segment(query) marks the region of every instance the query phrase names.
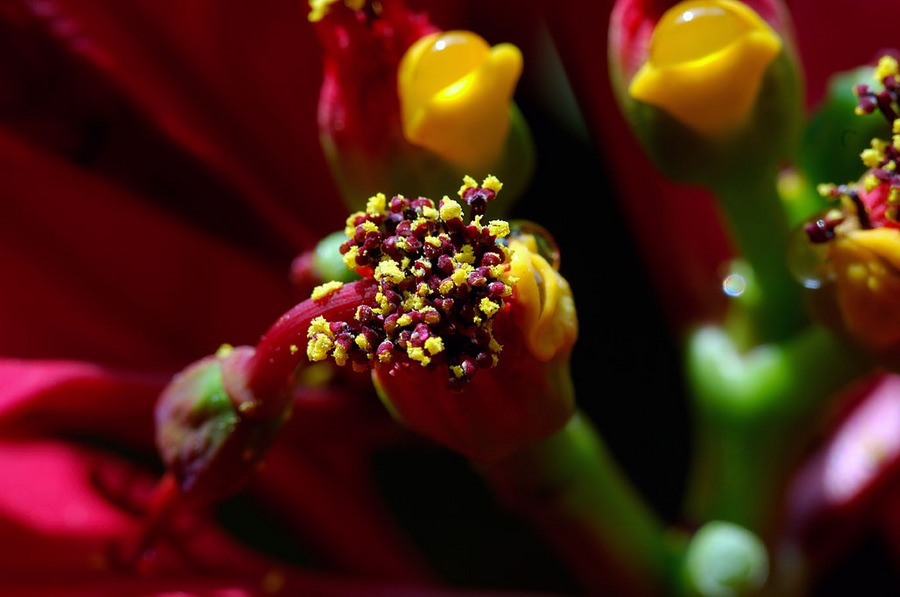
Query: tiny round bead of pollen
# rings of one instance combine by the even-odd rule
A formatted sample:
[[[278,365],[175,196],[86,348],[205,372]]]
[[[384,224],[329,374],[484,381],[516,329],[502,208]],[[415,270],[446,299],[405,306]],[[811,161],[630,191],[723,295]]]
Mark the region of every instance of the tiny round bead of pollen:
[[[492,297],[500,297],[505,295],[507,287],[504,283],[499,281],[491,282],[488,288],[489,292]]]
[[[477,372],[478,366],[475,360],[469,357],[466,357],[460,361],[460,366],[463,372],[466,377],[471,377]]]

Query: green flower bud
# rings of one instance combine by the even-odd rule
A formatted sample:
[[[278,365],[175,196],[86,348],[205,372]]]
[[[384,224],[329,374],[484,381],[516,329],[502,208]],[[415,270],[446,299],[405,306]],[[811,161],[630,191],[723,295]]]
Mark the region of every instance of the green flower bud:
[[[246,347],[223,347],[217,354],[200,360],[176,375],[161,395],[155,411],[157,447],[164,463],[174,475],[180,489],[186,495],[199,502],[209,502],[221,499],[240,489],[262,459],[288,414],[287,408],[273,416],[259,417],[249,413],[253,409],[243,408],[226,392],[223,368],[231,371],[232,358],[242,356],[253,349]]]
[[[765,585],[769,572],[769,560],[766,547],[756,535],[741,526],[723,521],[713,521],[706,524],[695,533],[688,546],[683,565],[683,572],[687,590],[691,593],[705,597],[727,597],[752,594]]]

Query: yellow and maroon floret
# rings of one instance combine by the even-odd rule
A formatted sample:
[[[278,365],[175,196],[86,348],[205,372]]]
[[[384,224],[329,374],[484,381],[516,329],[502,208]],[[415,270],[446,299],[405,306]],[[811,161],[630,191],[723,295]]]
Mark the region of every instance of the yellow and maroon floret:
[[[480,185],[467,176],[458,194],[463,204],[446,196],[437,203],[427,198],[410,199],[398,194],[389,200],[380,193],[369,199],[366,209],[349,216],[345,231],[349,239],[340,246],[346,266],[375,281],[378,289],[373,304],[360,304],[352,321],[328,321],[323,317],[316,318],[308,330],[307,356],[315,362],[331,357],[339,365],[351,364],[357,370],[442,364],[448,368],[448,385],[459,389],[481,369],[495,367],[502,349],[493,332],[495,318],[509,309],[507,299],[516,280],[509,276],[508,222],[501,220],[483,221],[487,207],[503,186],[491,175]],[[333,284],[318,288],[313,297],[326,295],[337,286]]]
[[[881,89],[875,89],[867,85],[858,85],[853,89],[859,100],[856,111],[861,116],[879,112],[889,124],[890,139],[874,138],[860,156],[866,171],[856,183],[819,185],[819,193],[837,202],[836,206],[817,216],[803,227],[818,263],[815,279],[821,281],[823,290],[817,298],[823,321],[831,328],[871,352],[880,364],[894,371],[900,370],[900,244],[900,174],[900,112],[897,107],[900,96],[900,64],[893,55],[882,56],[873,74]]]
[[[898,217],[898,206],[900,202],[900,174],[897,169],[900,162],[900,113],[897,108],[900,97],[900,65],[895,57],[888,55],[881,57],[874,73],[875,78],[881,85],[881,89],[875,89],[862,83],[853,89],[859,100],[856,110],[857,115],[868,115],[877,111],[887,120],[892,136],[890,140],[875,138],[871,140],[870,147],[862,152],[860,157],[867,170],[861,181],[847,184],[820,184],[818,190],[824,197],[841,201],[841,207],[830,210],[807,224],[804,228],[812,243],[825,243],[851,231],[879,228],[900,228]]]

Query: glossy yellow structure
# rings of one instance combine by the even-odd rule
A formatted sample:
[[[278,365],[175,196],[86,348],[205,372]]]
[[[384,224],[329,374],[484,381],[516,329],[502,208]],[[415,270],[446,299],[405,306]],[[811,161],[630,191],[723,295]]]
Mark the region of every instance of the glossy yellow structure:
[[[677,4],[662,16],[653,33],[648,60],[635,75],[630,83],[628,92],[632,98],[662,109],[682,123],[704,136],[719,137],[740,127],[755,104],[766,69],[782,50],[782,43],[777,33],[751,9],[742,3],[731,0],[692,0]]]

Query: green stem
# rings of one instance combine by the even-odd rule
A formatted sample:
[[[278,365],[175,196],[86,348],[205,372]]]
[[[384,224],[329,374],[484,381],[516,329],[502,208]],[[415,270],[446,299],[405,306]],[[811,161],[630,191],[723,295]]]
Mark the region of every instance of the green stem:
[[[789,431],[781,426],[747,425],[724,432],[718,431],[713,417],[698,417],[696,424],[698,428],[694,440],[696,457],[692,462],[693,469],[687,499],[687,514],[689,519],[699,522],[711,520],[726,520],[764,534],[770,513],[780,496],[780,488],[787,464],[796,456],[790,446],[796,438],[788,437]]]
[[[687,370],[696,403],[694,458],[686,505],[688,517],[696,521],[719,519],[738,523],[765,537],[776,500],[780,498],[785,477],[805,446],[805,441],[817,426],[817,413],[829,413],[828,398],[867,369],[870,362],[822,327],[812,326],[787,341],[762,346],[743,352],[722,328],[709,327],[696,330],[689,339],[687,350]]]
[[[616,464],[594,428],[583,414],[577,412],[564,428],[549,438],[518,453],[504,461],[484,467],[482,471],[501,500],[528,519],[547,535],[588,589],[606,594],[658,595],[674,567],[674,545],[663,523],[641,498]]]
[[[791,232],[791,223],[778,192],[774,173],[765,170],[741,177],[731,177],[717,182],[713,189],[717,196],[719,205],[725,216],[742,259],[752,270],[752,279],[747,281],[747,290],[736,299],[747,310],[739,311],[746,319],[744,329],[752,330],[754,337],[746,339],[747,345],[782,340],[794,332],[807,320],[802,298],[802,288],[793,278],[788,268],[786,256]]]

